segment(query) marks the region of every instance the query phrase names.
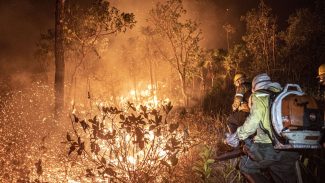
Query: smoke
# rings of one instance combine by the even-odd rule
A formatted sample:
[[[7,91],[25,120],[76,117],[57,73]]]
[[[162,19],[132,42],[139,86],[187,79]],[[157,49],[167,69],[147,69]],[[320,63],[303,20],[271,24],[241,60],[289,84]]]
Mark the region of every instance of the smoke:
[[[8,1],[0,0],[0,80],[11,78],[13,86],[18,78],[22,76],[21,81],[25,79],[30,81],[24,77],[30,77],[30,73],[37,73],[41,70],[39,64],[34,57],[34,52],[36,48],[36,43],[40,38],[40,33],[44,33],[46,30],[54,27],[54,13],[55,1],[33,0],[12,0]],[[242,33],[245,31],[244,23],[240,21],[240,16],[245,14],[249,10],[257,6],[259,0],[245,0],[245,2],[238,0],[183,0],[184,6],[187,11],[186,18],[196,20],[200,25],[203,39],[201,43],[202,47],[207,49],[220,48],[226,48],[226,34],[222,26],[226,24],[231,24],[236,30],[235,34],[230,35],[230,45],[237,43],[241,40]],[[125,51],[122,49],[136,51],[135,46],[140,47],[144,45],[139,43],[130,45],[129,42],[130,38],[135,38],[137,42],[141,42],[141,27],[146,25],[149,12],[159,0],[112,0],[110,4],[125,12],[131,12],[135,14],[137,23],[135,27],[131,30],[111,37],[111,44],[109,48],[103,56],[103,60],[108,63],[107,67],[115,67],[116,70],[123,70],[122,65],[125,59]],[[273,13],[280,14],[278,18],[282,23],[285,22],[290,12],[294,11],[298,7],[302,7],[312,3],[302,0],[293,2],[273,1],[267,1],[276,11]],[[140,53],[136,53],[136,59],[143,59],[144,55]],[[126,68],[124,67],[125,72],[128,72]],[[88,0],[79,0],[83,2]]]
[[[17,73],[23,77],[22,79],[29,76],[20,73],[34,73],[38,71],[38,65],[33,56],[37,41],[40,37],[40,33],[50,28],[54,25],[51,21],[54,16],[54,1],[32,0],[25,0],[23,1],[15,0],[9,1],[0,1],[0,74],[0,79],[6,79],[14,77],[12,81],[16,81],[18,76]],[[15,86],[15,83],[11,84]]]
[[[200,24],[200,29],[202,30],[203,36],[202,47],[209,49],[218,48],[226,48],[225,30],[221,27],[224,25],[229,23],[236,28],[237,32],[233,36],[231,41],[236,42],[241,38],[241,34],[244,29],[244,25],[240,20],[240,16],[258,4],[258,0],[249,0],[245,1],[245,3],[238,6],[238,0],[231,0],[227,1],[219,0],[183,0],[185,10],[187,10],[186,19],[191,19],[195,21]],[[119,0],[115,0],[117,1],[112,1],[112,5],[116,6],[123,11],[132,12],[136,15],[137,24],[134,28],[137,30],[129,31],[134,33],[139,32],[137,29],[145,24],[146,24],[146,19],[149,19],[148,14],[150,10],[154,7],[157,2],[165,2],[160,0],[145,0],[137,1],[135,0],[131,1]]]

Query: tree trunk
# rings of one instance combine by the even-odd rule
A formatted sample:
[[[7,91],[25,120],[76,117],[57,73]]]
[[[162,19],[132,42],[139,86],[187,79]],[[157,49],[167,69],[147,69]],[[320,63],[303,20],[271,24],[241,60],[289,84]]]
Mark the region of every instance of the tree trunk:
[[[151,58],[148,59],[149,63],[149,67],[150,79],[151,90],[150,91],[151,96],[154,96],[156,88],[154,82],[153,76],[153,72]]]
[[[183,77],[183,75],[179,73],[180,78],[181,82],[181,84],[182,94],[184,99],[184,103],[187,108],[188,105],[188,97],[186,83],[186,79],[184,75]]]
[[[228,51],[227,49],[228,53],[230,48],[229,43],[229,31],[227,29],[226,33],[227,43],[227,47]]]
[[[64,51],[63,44],[64,40],[63,25],[63,16],[64,4],[64,0],[56,0],[55,21],[55,84],[54,82],[55,90],[55,118],[57,119],[58,116],[60,112],[62,112],[64,105],[64,74],[65,70],[64,55]]]

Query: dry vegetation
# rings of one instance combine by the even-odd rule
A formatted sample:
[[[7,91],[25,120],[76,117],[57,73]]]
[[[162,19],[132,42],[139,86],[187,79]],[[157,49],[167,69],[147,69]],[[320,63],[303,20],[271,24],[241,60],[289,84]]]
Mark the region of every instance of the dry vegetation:
[[[262,0],[258,8],[248,12],[241,18],[247,29],[239,43],[230,43],[231,34],[235,33],[231,24],[224,25],[226,32],[217,35],[227,36],[228,49],[208,49],[201,46],[201,39],[209,39],[209,36],[200,30],[200,23],[188,18],[182,0],[170,0],[158,3],[147,12],[148,22],[137,27],[136,14],[122,12],[106,1],[100,0],[93,0],[83,4],[78,0],[66,0],[67,9],[63,13],[69,15],[64,22],[64,45],[65,79],[60,84],[66,90],[60,97],[65,100],[65,110],[56,121],[53,114],[54,104],[54,31],[50,30],[42,35],[37,45],[36,59],[40,66],[40,72],[34,81],[43,81],[24,84],[28,87],[6,87],[5,82],[0,84],[0,182],[157,182],[215,182],[222,183],[243,181],[236,168],[237,160],[218,162],[214,160],[217,155],[229,149],[223,142],[223,135],[227,131],[225,122],[229,113],[234,90],[231,77],[237,72],[244,71],[250,78],[261,72],[268,72],[273,78],[281,83],[293,82],[299,84],[314,94],[317,86],[315,77],[317,68],[324,59],[324,26],[325,4],[316,4],[313,10],[298,10],[290,16],[287,27],[282,30],[278,29],[276,16],[272,14],[272,10]],[[126,36],[122,33],[135,30],[139,32]]]
[[[225,116],[217,115],[213,117],[205,115],[197,109],[188,110],[182,109],[175,109],[169,104],[162,106],[157,109],[148,109],[144,106],[138,110],[130,102],[127,108],[118,108],[106,106],[102,103],[99,105],[94,102],[94,109],[71,111],[59,121],[53,120],[50,110],[52,97],[47,95],[51,88],[40,83],[34,83],[31,88],[21,91],[5,93],[6,101],[1,107],[1,124],[0,128],[1,138],[1,162],[2,168],[0,172],[1,180],[8,182],[58,182],[73,181],[90,182],[104,180],[114,182],[221,182],[227,182],[236,176],[234,162],[214,162],[214,158],[220,149],[225,128],[223,120]]]

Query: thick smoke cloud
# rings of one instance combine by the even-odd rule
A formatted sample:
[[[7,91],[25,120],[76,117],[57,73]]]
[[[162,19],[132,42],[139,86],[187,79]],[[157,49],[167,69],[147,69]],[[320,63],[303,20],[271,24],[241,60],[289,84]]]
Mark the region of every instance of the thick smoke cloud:
[[[20,81],[25,82],[26,77],[29,77],[30,73],[35,73],[38,69],[38,65],[33,57],[36,43],[40,36],[40,33],[54,26],[51,20],[54,18],[54,1],[34,0],[8,0],[10,1],[2,0],[0,2],[0,76],[1,80],[11,78],[15,82]]]
[[[55,0],[0,0],[0,79],[11,77],[14,83],[18,81],[25,83],[26,77],[30,77],[30,73],[38,73],[39,66],[33,56],[36,47],[36,43],[40,37],[40,33],[45,31],[50,28],[54,27],[54,14]],[[201,45],[205,48],[226,48],[225,32],[221,26],[228,22],[236,28],[236,32],[231,38],[230,43],[237,42],[241,39],[241,35],[244,31],[244,26],[239,17],[250,9],[257,6],[259,0],[247,0],[243,1],[239,0],[184,0],[184,5],[187,10],[187,16],[198,21],[202,30],[204,38]],[[153,7],[158,0],[114,0],[110,3],[122,11],[135,13],[138,22],[135,28],[128,32],[120,35],[113,40],[111,50],[112,52],[119,50],[121,45],[127,45],[128,37],[136,37],[140,32],[140,27],[145,24],[149,10]],[[313,1],[303,0],[290,0],[284,2],[280,0],[276,1],[265,1],[271,5],[278,17],[281,26],[285,25],[288,15],[297,8],[313,4]]]

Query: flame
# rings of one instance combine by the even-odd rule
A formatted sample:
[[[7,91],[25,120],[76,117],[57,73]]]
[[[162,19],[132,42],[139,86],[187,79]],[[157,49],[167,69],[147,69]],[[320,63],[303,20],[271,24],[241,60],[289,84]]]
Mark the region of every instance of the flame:
[[[133,156],[129,156],[128,155],[127,160],[130,164],[136,165],[137,161]]]
[[[80,181],[76,181],[72,179],[70,179],[69,178],[68,183],[80,183]]]

